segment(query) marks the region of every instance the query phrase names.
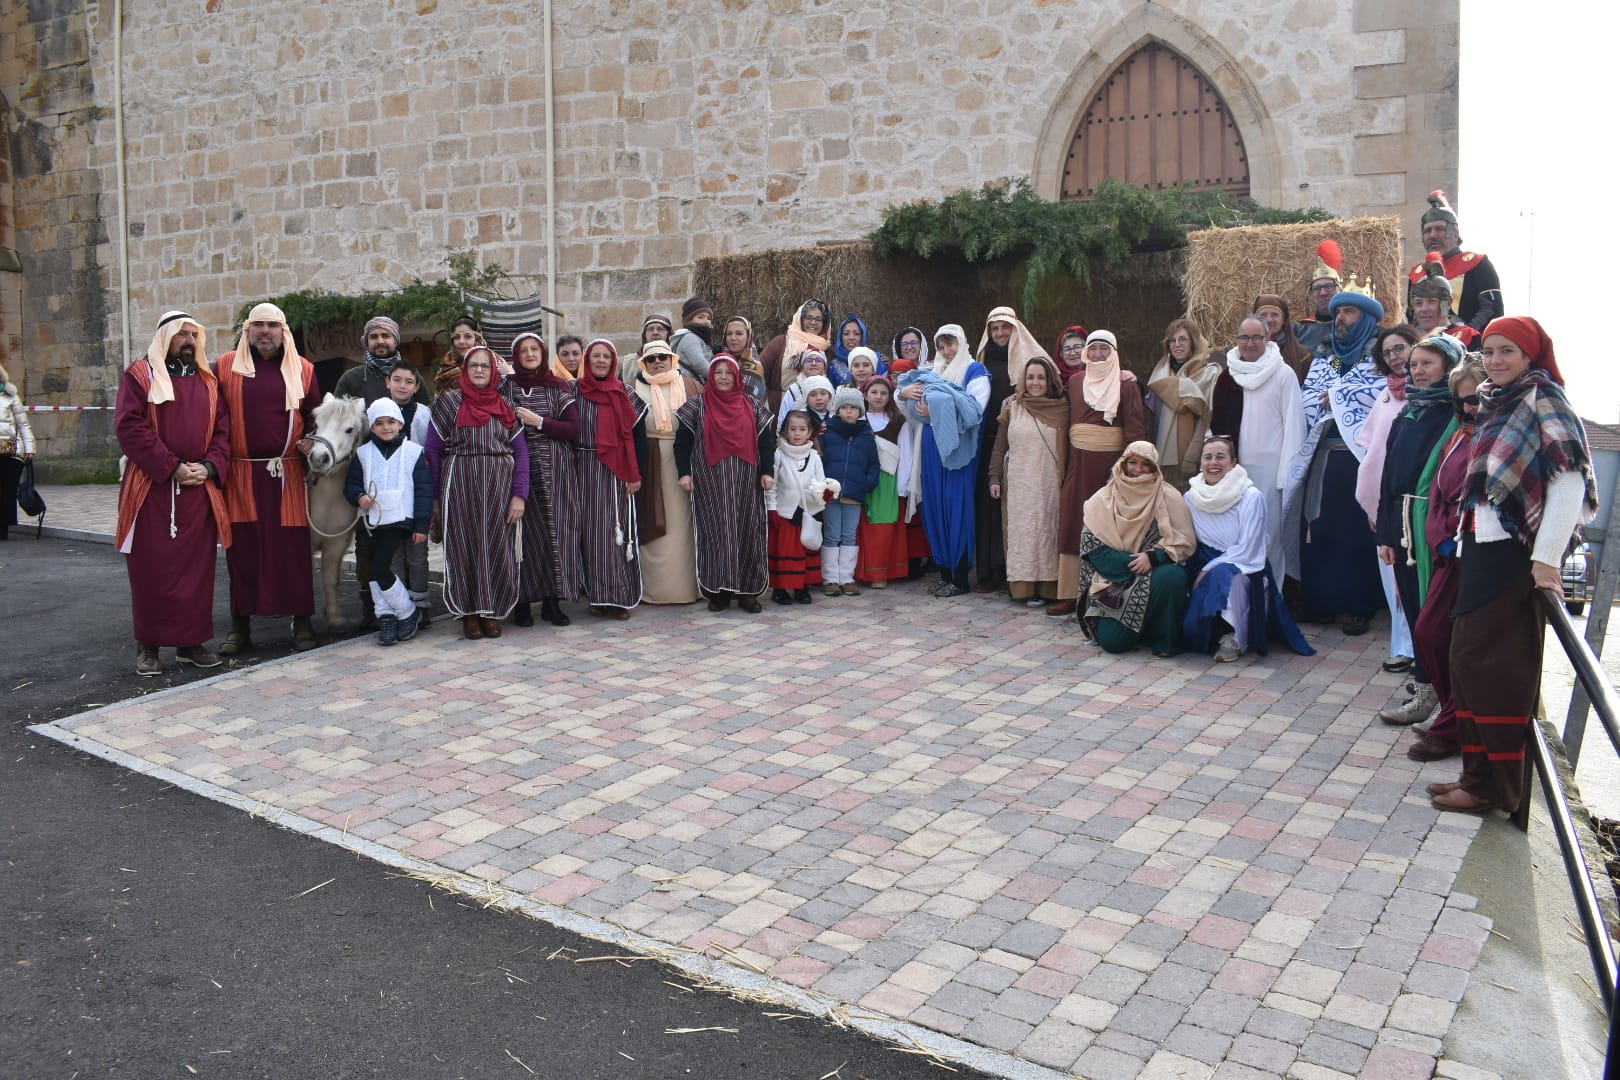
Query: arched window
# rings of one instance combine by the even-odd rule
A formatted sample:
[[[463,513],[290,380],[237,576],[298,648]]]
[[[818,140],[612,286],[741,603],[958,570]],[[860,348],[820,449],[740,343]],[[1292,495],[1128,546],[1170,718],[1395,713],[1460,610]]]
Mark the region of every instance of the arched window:
[[[1249,195],[1249,170],[1243,139],[1221,95],[1190,61],[1161,43],[1149,42],[1132,53],[1102,82],[1074,134],[1063,173],[1062,198],[1084,200],[1093,196],[1101,179],[1108,177],[1156,190],[1180,185],[1195,189],[1218,189],[1237,195]]]

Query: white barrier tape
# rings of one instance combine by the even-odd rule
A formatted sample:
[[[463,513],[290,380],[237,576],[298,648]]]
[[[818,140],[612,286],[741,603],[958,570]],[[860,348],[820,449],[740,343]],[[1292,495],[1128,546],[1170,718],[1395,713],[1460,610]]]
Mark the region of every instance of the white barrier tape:
[[[117,406],[65,406],[43,405],[24,405],[24,410],[30,412],[61,412],[84,411],[113,411]]]

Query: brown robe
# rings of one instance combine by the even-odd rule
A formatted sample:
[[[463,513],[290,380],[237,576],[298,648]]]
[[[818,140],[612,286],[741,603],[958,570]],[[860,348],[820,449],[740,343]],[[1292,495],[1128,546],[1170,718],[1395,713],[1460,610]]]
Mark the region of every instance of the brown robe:
[[[1114,465],[1127,445],[1133,442],[1151,439],[1142,395],[1135,374],[1122,370],[1119,407],[1112,424],[1108,424],[1101,413],[1086,402],[1083,395],[1084,367],[1069,379],[1070,424],[1119,428],[1123,434],[1118,450],[1102,451],[1077,449],[1071,444],[1060,506],[1059,552],[1078,556],[1083,525],[1083,508],[1085,501],[1108,482]]]

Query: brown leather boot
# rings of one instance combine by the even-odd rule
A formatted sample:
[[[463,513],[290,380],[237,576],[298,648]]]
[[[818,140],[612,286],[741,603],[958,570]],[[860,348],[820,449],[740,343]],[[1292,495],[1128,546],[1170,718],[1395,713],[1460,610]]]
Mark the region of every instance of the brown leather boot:
[[[462,618],[464,636],[470,640],[479,640],[483,638],[484,634],[480,619],[475,615],[467,615]]]
[[[163,669],[157,647],[143,643],[137,642],[137,654],[135,666],[135,673],[140,676],[149,677],[160,675]]]

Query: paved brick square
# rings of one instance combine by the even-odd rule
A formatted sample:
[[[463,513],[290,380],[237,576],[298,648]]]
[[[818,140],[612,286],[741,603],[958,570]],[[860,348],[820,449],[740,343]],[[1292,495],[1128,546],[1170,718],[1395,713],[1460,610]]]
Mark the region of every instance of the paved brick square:
[[[1406,760],[1403,733],[1373,717],[1399,680],[1380,671],[1386,642],[1311,627],[1316,657],[1280,654],[1217,666],[1204,657],[1109,656],[1085,645],[1073,626],[991,597],[934,601],[913,585],[761,615],[643,607],[625,624],[582,618],[566,630],[509,628],[500,642],[466,642],[438,629],[390,650],[359,640],[72,718],[51,733],[141,767],[166,766],[216,794],[227,793],[448,870],[750,970],[783,988],[975,1044],[969,1065],[1020,1076],[1429,1075],[1490,926],[1451,885],[1479,820],[1434,812],[1421,788],[1455,769]]]

